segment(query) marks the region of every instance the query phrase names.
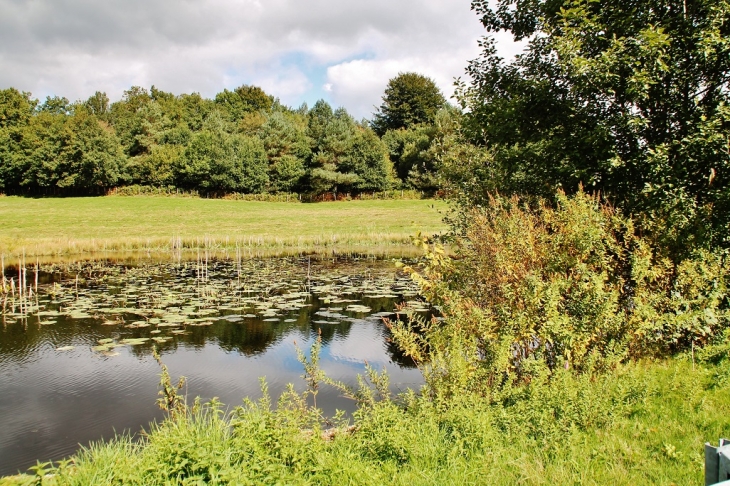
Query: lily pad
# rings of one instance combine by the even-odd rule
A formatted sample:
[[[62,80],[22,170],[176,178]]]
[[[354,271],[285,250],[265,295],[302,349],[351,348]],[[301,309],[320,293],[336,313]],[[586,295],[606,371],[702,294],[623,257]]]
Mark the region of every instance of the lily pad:
[[[126,345],[133,345],[131,346],[139,345],[147,343],[150,339],[151,338],[127,338],[129,339],[124,339],[119,342]]]

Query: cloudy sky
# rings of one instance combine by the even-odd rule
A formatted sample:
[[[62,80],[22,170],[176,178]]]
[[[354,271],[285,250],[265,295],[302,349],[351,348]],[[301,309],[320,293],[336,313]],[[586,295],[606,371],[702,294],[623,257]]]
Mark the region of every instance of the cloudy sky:
[[[175,94],[197,92],[209,98],[226,88],[232,89],[243,84],[256,84],[293,107],[323,98],[337,106],[345,106],[355,117],[370,117],[379,102],[388,80],[399,72],[416,71],[432,77],[448,97],[452,92],[453,78],[462,76],[468,60],[479,54],[477,40],[485,33],[467,0],[0,0],[0,88],[15,87],[43,100],[48,95],[64,96],[72,100],[85,99],[96,91],[104,91],[115,101],[131,86],[155,87]],[[508,40],[498,40],[505,56],[516,50]]]

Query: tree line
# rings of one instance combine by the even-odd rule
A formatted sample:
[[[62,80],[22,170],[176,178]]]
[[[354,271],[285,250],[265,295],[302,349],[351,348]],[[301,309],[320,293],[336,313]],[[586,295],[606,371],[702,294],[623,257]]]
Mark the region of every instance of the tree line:
[[[131,87],[118,102],[111,103],[106,93],[97,92],[85,101],[70,102],[64,97],[48,97],[42,102],[14,88],[0,90],[0,191],[10,194],[41,195],[98,195],[120,186],[135,185],[172,188],[206,194],[241,193],[284,193],[333,194],[375,192],[399,188],[432,192],[438,189],[438,140],[448,134],[461,114],[456,108],[449,106],[432,80],[416,73],[404,73],[391,80],[373,122],[355,119],[343,108],[333,109],[324,99],[309,107],[305,104],[294,110],[258,87],[246,85],[219,93],[211,100],[196,93],[177,95],[154,88]]]

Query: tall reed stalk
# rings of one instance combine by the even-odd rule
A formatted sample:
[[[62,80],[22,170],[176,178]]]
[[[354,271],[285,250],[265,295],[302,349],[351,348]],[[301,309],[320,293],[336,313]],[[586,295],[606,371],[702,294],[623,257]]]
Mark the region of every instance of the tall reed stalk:
[[[0,254],[0,274],[2,274],[2,294],[7,294],[8,290],[7,289],[7,282],[5,274],[4,254]]]

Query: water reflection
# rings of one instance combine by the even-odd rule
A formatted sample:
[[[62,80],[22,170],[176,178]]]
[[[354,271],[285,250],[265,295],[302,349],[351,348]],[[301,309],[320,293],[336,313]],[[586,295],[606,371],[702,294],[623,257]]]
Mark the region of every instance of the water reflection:
[[[320,364],[327,374],[337,380],[355,385],[357,374],[364,372],[364,361],[389,372],[394,391],[421,385],[420,372],[389,343],[382,317],[391,315],[397,303],[408,302],[423,313],[428,311],[409,279],[396,274],[390,262],[320,261],[293,259],[205,262],[202,258],[192,262],[133,265],[91,263],[68,266],[43,266],[39,276],[40,290],[29,315],[21,315],[16,301],[6,299],[0,332],[0,474],[10,474],[34,464],[36,460],[59,459],[74,452],[80,445],[125,431],[136,432],[161,415],[155,406],[159,368],[150,355],[154,344],[174,378],[182,374],[188,377],[187,397],[218,398],[234,407],[243,397],[259,397],[259,377],[265,376],[275,398],[289,382],[302,390],[302,368],[296,359],[294,343],[307,350],[320,331],[323,344]],[[337,409],[353,410],[353,403],[324,388],[318,401],[329,415]]]

